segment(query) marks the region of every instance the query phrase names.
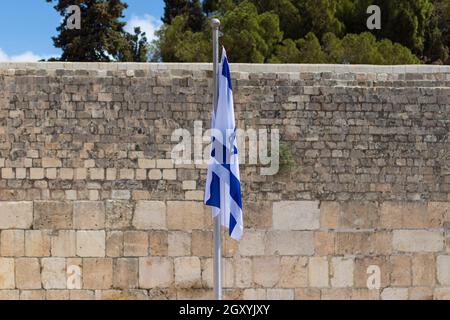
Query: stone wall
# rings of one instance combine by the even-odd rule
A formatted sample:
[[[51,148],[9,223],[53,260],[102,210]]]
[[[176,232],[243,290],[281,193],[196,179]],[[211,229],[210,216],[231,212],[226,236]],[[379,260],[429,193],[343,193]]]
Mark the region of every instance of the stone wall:
[[[226,297],[234,299],[450,299],[450,149],[448,144],[450,120],[450,67],[422,66],[381,67],[334,65],[232,65],[237,123],[241,129],[279,129],[285,150],[295,160],[295,164],[273,176],[260,175],[260,165],[241,165],[246,231],[240,243],[225,238],[224,261]],[[204,164],[176,165],[170,160],[172,131],[178,128],[193,130],[195,120],[202,120],[205,128],[209,127],[211,103],[211,72],[208,64],[95,64],[48,63],[26,64],[0,63],[0,299],[161,299],[212,298],[212,225],[209,209],[202,205],[206,172]],[[379,270],[381,287],[372,289],[376,282],[370,282]]]

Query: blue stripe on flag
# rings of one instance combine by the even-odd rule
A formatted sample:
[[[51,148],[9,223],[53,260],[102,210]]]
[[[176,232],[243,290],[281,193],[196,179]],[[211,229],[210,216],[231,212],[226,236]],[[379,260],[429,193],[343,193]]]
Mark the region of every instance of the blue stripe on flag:
[[[228,82],[228,86],[231,91],[232,89],[232,84],[230,71],[228,61],[229,60],[225,57],[223,62],[222,75],[227,78]]]
[[[240,181],[238,180],[234,174],[230,172],[230,194],[232,198],[241,209],[242,209],[241,189]]]
[[[232,212],[230,212],[229,230],[229,235],[231,236],[235,226],[236,226],[237,222]]]
[[[210,186],[210,199],[207,200],[206,205],[211,206],[218,208],[220,208],[220,180],[219,176],[212,172],[212,180]]]

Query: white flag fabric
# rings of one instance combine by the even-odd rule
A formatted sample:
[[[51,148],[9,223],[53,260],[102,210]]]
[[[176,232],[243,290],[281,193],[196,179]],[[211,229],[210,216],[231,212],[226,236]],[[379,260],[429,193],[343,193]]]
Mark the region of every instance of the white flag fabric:
[[[212,207],[213,217],[220,215],[222,225],[229,229],[229,235],[236,240],[240,240],[243,232],[243,218],[237,142],[236,139],[236,132],[232,86],[230,71],[225,49],[223,49],[221,62],[219,70],[218,85],[219,91],[217,109],[212,116],[212,140],[211,157],[208,167],[205,195],[205,204]]]

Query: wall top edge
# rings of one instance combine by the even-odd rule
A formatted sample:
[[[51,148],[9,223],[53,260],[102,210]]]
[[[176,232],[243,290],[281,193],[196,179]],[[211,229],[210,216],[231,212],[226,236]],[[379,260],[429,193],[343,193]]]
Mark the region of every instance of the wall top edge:
[[[450,65],[445,66],[429,65],[396,65],[392,66],[368,65],[350,65],[328,64],[231,64],[231,72],[246,73],[322,73],[326,72],[335,73],[391,73],[396,74],[415,73],[413,74],[422,73],[426,74],[435,73],[439,74],[446,73],[450,73]],[[154,71],[175,70],[198,71],[207,71],[212,70],[212,64],[208,63],[102,63],[70,62],[0,62],[0,70],[85,70],[126,71],[131,70]]]

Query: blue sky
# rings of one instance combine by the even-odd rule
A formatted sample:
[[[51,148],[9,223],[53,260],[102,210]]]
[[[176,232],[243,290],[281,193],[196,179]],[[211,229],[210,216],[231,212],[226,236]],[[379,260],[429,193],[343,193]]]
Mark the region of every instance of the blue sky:
[[[0,13],[0,61],[36,61],[43,58],[60,55],[60,50],[53,47],[53,43],[51,37],[56,35],[56,29],[61,19],[58,13],[53,9],[53,5],[43,0],[9,0],[2,1]],[[152,38],[154,30],[161,24],[160,18],[163,13],[164,5],[163,0],[124,0],[129,6],[125,13],[124,21],[127,21],[127,30],[131,30],[136,26],[141,26],[142,29],[147,32],[147,37]]]

